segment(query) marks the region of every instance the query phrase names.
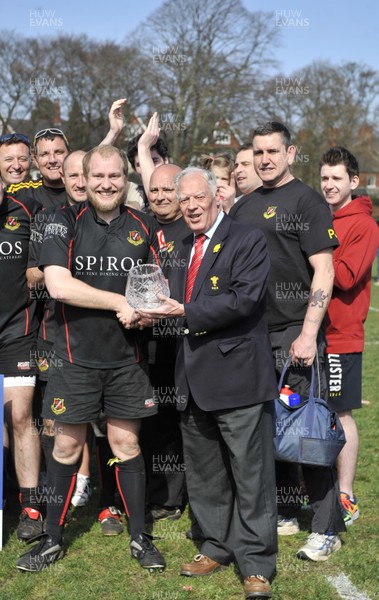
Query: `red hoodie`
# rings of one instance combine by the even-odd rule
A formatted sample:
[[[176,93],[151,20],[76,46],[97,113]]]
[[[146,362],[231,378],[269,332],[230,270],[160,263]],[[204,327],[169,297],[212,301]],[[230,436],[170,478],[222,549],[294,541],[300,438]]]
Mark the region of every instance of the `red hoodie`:
[[[364,345],[364,323],[369,309],[370,297],[371,271],[379,241],[379,229],[372,216],[372,204],[370,198],[366,196],[356,198],[333,214],[333,225],[339,241],[340,246],[334,250],[333,261],[335,272],[334,287],[326,318],[327,353],[347,353],[362,352]]]

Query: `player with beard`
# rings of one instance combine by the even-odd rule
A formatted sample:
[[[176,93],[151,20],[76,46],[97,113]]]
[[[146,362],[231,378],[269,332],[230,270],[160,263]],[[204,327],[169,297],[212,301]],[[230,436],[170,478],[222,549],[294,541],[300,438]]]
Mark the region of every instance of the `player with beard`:
[[[55,352],[62,364],[52,367],[44,400],[43,417],[55,419],[55,438],[53,455],[48,468],[48,488],[55,491],[48,499],[46,531],[39,544],[17,559],[17,569],[36,573],[63,557],[63,525],[75,484],[77,470],[86,434],[86,424],[95,421],[103,405],[107,420],[108,438],[115,457],[117,485],[129,519],[131,553],[144,568],[162,570],[165,566],[164,559],[144,531],[145,470],[138,440],[141,419],[157,412],[141,349],[138,315],[125,299],[125,290],[129,269],[138,264],[158,262],[159,242],[163,237],[152,219],[123,205],[127,181],[127,160],[121,151],[111,146],[95,147],[86,154],[83,165],[89,201],[55,213],[45,228],[41,257],[47,289],[56,302],[56,331]],[[123,327],[118,320],[117,316],[123,320]]]

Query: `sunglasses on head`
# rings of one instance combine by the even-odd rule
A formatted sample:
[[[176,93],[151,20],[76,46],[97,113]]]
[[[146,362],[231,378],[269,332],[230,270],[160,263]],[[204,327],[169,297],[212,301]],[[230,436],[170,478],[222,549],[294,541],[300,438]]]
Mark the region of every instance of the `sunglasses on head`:
[[[1,144],[12,141],[24,143],[30,147],[30,140],[25,135],[18,133],[7,133],[9,134],[2,135],[0,138],[0,144]]]
[[[41,130],[35,134],[34,139],[34,147],[38,139],[39,139],[49,135],[58,136],[62,137],[63,138],[65,142],[67,147],[69,148],[69,144],[64,132],[57,128],[47,128],[42,130]]]

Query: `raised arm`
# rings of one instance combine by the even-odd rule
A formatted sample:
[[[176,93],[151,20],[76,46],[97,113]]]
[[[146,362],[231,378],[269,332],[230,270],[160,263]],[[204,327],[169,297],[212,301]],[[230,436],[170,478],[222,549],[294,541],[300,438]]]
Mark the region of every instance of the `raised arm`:
[[[124,121],[122,109],[126,102],[126,98],[122,98],[114,102],[112,105],[108,115],[110,127],[108,132],[105,138],[100,142],[100,146],[109,144],[110,145],[114,144],[122,130]]]
[[[160,133],[158,112],[155,112],[149,122],[146,131],[141,136],[138,142],[138,157],[140,165],[142,182],[146,195],[149,193],[149,189],[150,179],[155,167],[151,155],[151,147],[157,142]]]

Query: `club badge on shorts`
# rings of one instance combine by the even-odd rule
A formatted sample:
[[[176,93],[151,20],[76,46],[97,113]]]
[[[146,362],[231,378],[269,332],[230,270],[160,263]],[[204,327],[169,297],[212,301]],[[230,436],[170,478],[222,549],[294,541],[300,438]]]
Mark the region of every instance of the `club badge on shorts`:
[[[38,357],[38,361],[37,365],[40,372],[44,372],[48,370],[49,368],[49,364],[47,359],[45,358],[40,357],[39,359]]]
[[[64,399],[60,398],[54,398],[53,400],[53,404],[51,405],[51,409],[54,414],[59,415],[65,412],[66,408],[64,404]]]

